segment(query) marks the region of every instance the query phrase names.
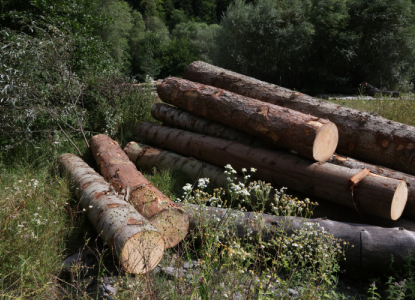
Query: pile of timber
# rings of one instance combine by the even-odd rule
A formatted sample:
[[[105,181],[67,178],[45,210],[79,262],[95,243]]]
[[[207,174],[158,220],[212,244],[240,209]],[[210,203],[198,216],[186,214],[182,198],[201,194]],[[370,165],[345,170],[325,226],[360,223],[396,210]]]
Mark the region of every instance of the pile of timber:
[[[398,220],[402,215],[415,220],[415,177],[406,173],[415,174],[415,128],[351,109],[342,107],[201,62],[194,62],[186,68],[185,79],[170,77],[157,82],[157,94],[164,103],[154,104],[151,112],[154,119],[162,122],[163,126],[143,122],[136,127],[135,136],[153,146],[130,142],[123,151],[116,141],[101,133],[90,140],[90,147],[103,178],[78,157],[67,153],[59,157],[59,163],[75,182],[75,192],[93,225],[127,272],[138,274],[145,273],[153,269],[161,260],[164,250],[175,246],[200,224],[202,219],[220,220],[231,214],[238,215],[233,224],[239,237],[244,237],[247,231],[264,232],[263,241],[271,239],[277,227],[284,223],[289,233],[301,228],[305,222],[319,224],[336,237],[351,242],[356,247],[346,253],[348,265],[360,269],[386,267],[392,254],[398,264],[403,264],[406,256],[415,245],[415,226],[412,221]],[[137,169],[150,170],[157,167],[185,173],[194,183],[200,178],[210,178],[211,186],[227,188],[228,182],[223,166],[230,164],[238,171],[250,167],[257,168],[252,178],[283,186],[317,199],[323,199],[353,210],[355,215],[363,215],[374,224],[392,228],[332,221],[323,219],[288,218],[187,204],[181,205],[173,202],[149,182]],[[263,219],[260,228],[251,221]],[[235,181],[243,182],[244,178],[236,174]]]
[[[124,150],[139,169],[150,169],[154,167],[168,168],[186,173],[193,180],[202,177],[209,177],[214,187],[227,187],[226,177],[222,174],[224,165],[230,164],[239,172],[244,168],[254,167],[258,171],[251,175],[255,179],[263,180],[277,186],[284,186],[313,198],[329,201],[353,210],[356,215],[364,216],[366,220],[386,220],[373,222],[399,227],[403,223],[410,231],[415,228],[409,220],[396,221],[403,215],[415,221],[415,132],[415,128],[374,115],[340,106],[199,61],[188,65],[183,78],[169,77],[157,83],[157,94],[164,103],[156,103],[152,109],[152,115],[155,120],[162,122],[162,126],[145,122],[138,125],[135,130],[136,137],[150,146],[131,142]],[[387,236],[389,231],[376,227]]]

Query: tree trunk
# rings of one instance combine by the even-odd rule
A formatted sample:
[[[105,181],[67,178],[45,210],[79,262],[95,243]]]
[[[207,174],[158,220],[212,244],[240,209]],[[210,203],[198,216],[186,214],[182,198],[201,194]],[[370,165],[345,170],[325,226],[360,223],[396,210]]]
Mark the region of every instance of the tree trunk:
[[[249,212],[243,212],[234,210],[188,204],[184,204],[184,207],[188,212],[191,217],[191,224],[190,228],[193,229],[203,222],[216,219],[219,224],[225,218],[233,218],[232,226],[236,231],[237,236],[240,238],[246,237],[247,232],[252,231],[253,236],[260,232],[262,241],[266,242],[270,241],[281,228],[285,229],[288,235],[295,234],[304,226],[309,226],[310,223],[319,224],[320,230],[324,230],[331,234],[337,239],[348,242],[355,247],[349,248],[346,252],[346,266],[358,269],[362,271],[383,270],[389,268],[392,254],[394,259],[394,267],[406,265],[407,261],[407,257],[415,246],[415,232],[409,231],[402,228],[384,228],[375,226],[359,224],[346,223],[320,219],[307,219],[300,217],[285,217]]]
[[[359,212],[371,214],[394,220],[399,219],[406,204],[408,191],[404,181],[393,179],[371,174],[358,183],[357,187],[351,187],[349,180],[361,170],[355,170],[330,164],[313,163],[300,157],[281,151],[274,151],[258,148],[253,148],[239,143],[233,142],[176,129],[168,128],[147,123],[140,123],[136,129],[136,135],[145,139],[156,146],[188,156],[197,158],[219,166],[230,164],[240,172],[242,168],[253,167],[258,169],[254,175],[259,179],[275,184],[281,185],[303,193],[337,203],[345,206],[354,208]]]
[[[63,154],[58,159],[59,164],[63,166],[66,171],[75,180],[75,194],[80,201],[80,205],[87,211],[89,219],[103,240],[119,260],[124,269],[131,273],[140,274],[145,273],[153,269],[160,261],[163,255],[164,247],[164,239],[155,227],[134,209],[129,203],[125,202],[122,196],[111,193],[110,185],[97,173],[91,168],[80,158],[72,154]]]
[[[207,118],[230,126],[257,136],[278,146],[292,150],[308,158],[323,162],[330,158],[335,151],[338,141],[338,135],[336,125],[325,119],[320,119],[291,110],[243,96],[213,87],[173,77],[169,77],[156,87],[158,94],[162,101],[175,105],[198,116]]]
[[[370,169],[371,173],[386,177],[405,181],[408,187],[408,199],[403,214],[403,216],[410,218],[415,221],[415,177],[407,174],[392,170],[381,166],[377,166],[362,162],[349,157],[345,157],[338,155],[334,155],[328,162],[341,166],[346,167],[353,169]]]
[[[187,175],[192,182],[196,182],[200,178],[209,178],[210,182],[209,186],[216,188],[221,187],[226,190],[229,183],[227,179],[229,176],[224,173],[225,169],[214,165],[197,160],[182,156],[172,152],[162,150],[142,144],[134,142],[131,142],[123,149],[131,161],[135,163],[137,167],[143,170],[149,171],[156,167],[163,169],[168,169],[177,172],[181,172]],[[234,174],[233,177],[235,183],[244,182],[243,176]],[[235,176],[238,179],[234,179]]]
[[[381,165],[415,175],[415,128],[374,115],[338,105],[311,97],[307,95],[267,83],[198,61],[189,65],[184,74],[184,78],[205,84],[228,90],[232,92],[273,104],[285,107],[318,117],[330,119],[338,127],[339,135],[339,142],[336,152],[375,164]]]
[[[188,216],[183,210],[181,206],[173,202],[169,199],[156,188],[138,171],[134,165],[128,158],[116,141],[114,141],[105,135],[101,134],[91,137],[90,146],[93,154],[99,168],[104,177],[114,188],[116,192],[123,193],[127,200],[134,205],[135,209],[146,218],[156,227],[163,236],[165,240],[165,247],[170,248],[176,245],[187,235],[189,224]]]
[[[222,123],[215,122],[201,117],[196,116],[183,110],[167,104],[161,103],[155,103],[152,108],[151,113],[154,119],[163,122],[163,126],[168,126],[203,134],[228,140],[236,141],[248,145],[255,147],[268,148],[271,146],[256,137],[244,132],[222,124]]]

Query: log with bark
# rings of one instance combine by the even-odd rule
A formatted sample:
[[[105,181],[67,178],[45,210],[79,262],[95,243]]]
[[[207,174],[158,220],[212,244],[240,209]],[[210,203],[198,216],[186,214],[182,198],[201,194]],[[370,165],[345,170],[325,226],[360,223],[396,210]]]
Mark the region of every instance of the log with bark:
[[[324,230],[331,234],[336,238],[349,243],[355,247],[350,247],[346,252],[346,266],[355,268],[362,271],[383,270],[389,267],[393,255],[394,263],[394,267],[406,265],[408,256],[415,246],[415,232],[396,227],[392,228],[385,228],[369,225],[348,223],[319,219],[307,219],[300,217],[286,217],[248,212],[243,212],[234,210],[212,207],[185,204],[184,207],[191,216],[191,229],[196,228],[200,223],[212,220],[221,223],[223,219],[227,218],[232,219],[231,226],[235,231],[239,238],[245,238],[248,232],[252,232],[253,235],[260,233],[262,241],[267,242],[274,238],[276,234],[284,228],[288,235],[297,233],[304,225],[317,224],[320,226],[320,230]]]
[[[226,190],[229,184],[228,177],[229,176],[224,173],[225,169],[211,164],[179,155],[175,153],[159,149],[135,142],[130,142],[125,146],[124,151],[132,162],[141,170],[150,171],[155,167],[162,169],[168,169],[176,172],[180,172],[187,175],[192,182],[196,182],[200,178],[210,178],[210,183],[209,185],[215,188],[221,187]],[[232,174],[234,182],[244,182],[244,177],[237,174]]]
[[[231,91],[239,94],[315,116],[328,119],[337,125],[339,132],[339,142],[336,152],[371,163],[381,165],[407,173],[415,175],[415,128],[374,115],[338,105],[268,83],[202,62],[198,61],[188,65],[183,78]]]
[[[405,181],[408,187],[408,199],[403,214],[403,216],[413,219],[415,219],[415,177],[411,175],[383,167],[370,164],[356,160],[352,158],[338,155],[334,155],[328,162],[341,166],[347,167],[351,169],[368,169],[371,173],[386,177]]]
[[[324,162],[334,154],[338,141],[338,134],[336,126],[328,120],[319,118],[243,96],[225,90],[173,77],[169,77],[157,86],[157,92],[162,101],[169,103],[193,113],[198,116],[210,119],[250,133],[278,146],[295,151],[301,155],[320,162]]]
[[[360,171],[330,164],[314,163],[306,159],[281,151],[275,151],[247,146],[239,143],[188,132],[182,130],[163,127],[149,123],[142,123],[137,126],[135,133],[138,137],[146,139],[150,144],[184,155],[194,157],[221,167],[230,164],[239,172],[242,168],[253,167],[257,169],[254,177],[276,185],[284,186],[303,193],[337,203],[345,206],[354,208],[359,212],[371,214],[393,220],[399,219],[407,201],[408,190],[404,181],[384,177],[370,173],[356,185],[350,180]]]
[[[91,138],[90,145],[93,154],[99,168],[104,177],[114,188],[116,192],[124,194],[126,200],[133,204],[136,210],[151,222],[159,231],[163,235],[165,242],[165,247],[170,248],[176,245],[187,235],[189,224],[188,216],[183,210],[181,206],[173,202],[150,183],[136,168],[123,151],[116,141],[103,134],[99,134]]]
[[[267,148],[271,147],[261,139],[244,132],[225,125],[221,123],[209,120],[195,115],[170,105],[162,103],[155,103],[152,108],[151,113],[154,119],[163,122],[163,126],[169,126],[193,132],[221,138],[228,140],[232,140],[255,147]]]
[[[110,185],[97,173],[80,158],[72,154],[63,154],[58,159],[59,163],[73,179],[75,183],[75,193],[80,202],[80,206],[87,211],[89,219],[103,240],[119,260],[123,268],[130,273],[140,274],[145,273],[153,269],[160,261],[163,255],[164,247],[164,240],[162,236],[156,228],[119,195],[112,193]]]

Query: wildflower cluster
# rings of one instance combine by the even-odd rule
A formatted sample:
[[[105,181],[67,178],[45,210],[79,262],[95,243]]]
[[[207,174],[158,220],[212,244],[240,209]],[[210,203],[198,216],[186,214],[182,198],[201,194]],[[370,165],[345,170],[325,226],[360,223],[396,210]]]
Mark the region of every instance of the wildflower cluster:
[[[311,202],[309,198],[307,198],[304,200],[299,200],[297,197],[293,198],[285,193],[285,189],[284,187],[279,190],[275,190],[274,200],[275,204],[271,202],[271,210],[275,215],[290,216],[303,216],[307,217],[312,215],[313,208],[319,204],[316,202]]]

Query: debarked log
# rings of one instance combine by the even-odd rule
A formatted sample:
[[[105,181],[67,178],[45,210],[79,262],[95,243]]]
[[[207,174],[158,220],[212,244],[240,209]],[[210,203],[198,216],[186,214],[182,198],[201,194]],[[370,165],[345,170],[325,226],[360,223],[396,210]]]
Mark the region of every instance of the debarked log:
[[[353,169],[368,169],[371,173],[386,177],[405,181],[408,187],[408,198],[403,214],[403,216],[410,218],[415,221],[415,177],[411,175],[407,174],[380,166],[370,164],[348,157],[337,155],[333,155],[331,159],[327,162],[346,167]]]
[[[264,102],[210,86],[173,77],[168,77],[162,83],[157,85],[157,92],[162,101],[169,103],[188,111],[198,116],[222,123],[259,137],[279,147],[286,148],[306,157],[321,162],[328,160],[334,154],[338,141],[337,127],[330,121]]]
[[[318,117],[328,119],[337,126],[339,134],[339,142],[336,152],[351,157],[370,163],[384,166],[407,173],[415,175],[415,127],[392,121],[376,115],[341,106],[327,101],[317,99],[307,95],[268,83],[202,62],[196,61],[189,65],[184,74],[184,78],[230,91],[242,95]]]
[[[90,145],[92,152],[101,172],[104,177],[114,188],[116,192],[124,194],[125,198],[134,206],[137,211],[151,222],[159,231],[163,235],[165,242],[165,247],[170,248],[176,245],[187,235],[189,224],[188,216],[183,210],[181,206],[173,202],[155,187],[141,174],[123,151],[116,141],[103,134],[99,134],[91,138]]]
[[[262,140],[245,132],[238,130],[220,123],[203,118],[170,105],[162,103],[157,103],[153,105],[151,112],[153,118],[162,122],[164,126],[169,126],[193,132],[239,142],[255,147],[268,148],[271,146]]]
[[[125,201],[122,196],[111,193],[110,184],[105,181],[104,178],[97,173],[80,158],[72,154],[63,154],[58,159],[59,163],[73,179],[75,183],[75,193],[80,202],[80,206],[87,211],[89,219],[103,240],[119,260],[123,268],[128,272],[138,274],[146,273],[156,267],[163,255],[164,247],[164,240],[162,236],[154,226],[134,209],[134,207]]]
[[[274,238],[279,231],[284,228],[288,235],[297,233],[303,226],[309,226],[313,224],[313,228],[318,231],[324,230],[331,234],[337,239],[348,242],[355,247],[349,247],[346,251],[346,258],[345,265],[362,271],[383,270],[389,267],[393,255],[394,263],[394,267],[402,266],[407,263],[407,258],[411,253],[415,246],[415,232],[396,227],[392,228],[384,228],[376,226],[332,221],[333,220],[313,219],[307,219],[300,217],[286,217],[249,212],[244,212],[235,210],[191,204],[184,204],[184,207],[188,212],[191,217],[191,229],[196,228],[199,224],[208,220],[222,224],[222,219],[227,218],[232,220],[231,226],[236,232],[238,238],[246,238],[249,231],[254,236],[260,233],[262,242],[267,242]],[[320,226],[316,229],[315,223]]]
[[[354,208],[359,212],[376,215],[388,219],[395,220],[400,217],[407,201],[408,191],[405,181],[383,177],[371,173],[355,185],[349,180],[361,171],[326,163],[322,164],[313,162],[286,152],[255,148],[235,142],[225,140],[156,125],[149,123],[142,123],[137,126],[135,134],[140,137],[146,139],[149,143],[158,147],[196,158],[220,166],[231,164],[239,173],[242,168],[253,167],[258,171],[253,175],[257,178],[280,186],[284,186],[308,195],[334,202],[344,206]]]

